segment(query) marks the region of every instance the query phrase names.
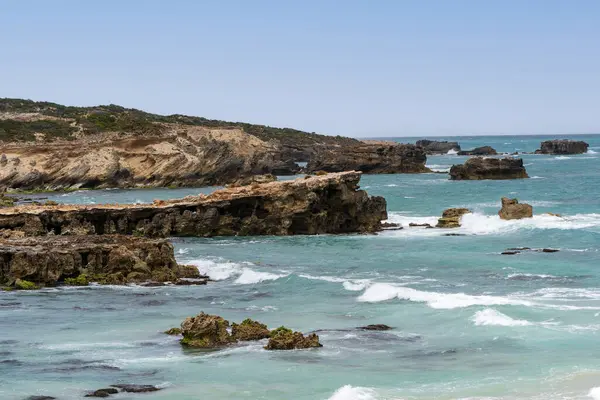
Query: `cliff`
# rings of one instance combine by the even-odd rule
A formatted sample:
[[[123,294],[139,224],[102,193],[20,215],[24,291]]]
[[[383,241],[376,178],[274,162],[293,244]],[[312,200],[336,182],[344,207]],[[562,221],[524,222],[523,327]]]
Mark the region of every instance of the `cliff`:
[[[336,136],[320,135],[287,128],[280,128],[236,122],[231,122],[181,115],[164,116],[113,105],[90,107],[71,107],[53,103],[16,99],[0,99],[0,187],[29,190],[57,190],[84,187],[192,186],[221,185],[250,175],[271,173],[278,175],[293,174],[299,170],[294,161],[306,161],[319,149],[357,144],[358,140]]]
[[[504,159],[492,158],[475,157],[468,160],[462,165],[453,165],[450,170],[450,180],[475,180],[494,179],[498,180],[507,179],[517,179],[528,178],[527,172],[523,164],[523,160],[519,158],[502,158]]]
[[[94,205],[22,206],[0,209],[0,228],[28,236],[52,234],[59,235],[119,234],[155,237],[182,236],[285,235],[366,232],[375,232],[381,228],[381,220],[387,219],[385,198],[379,197],[369,197],[365,191],[359,189],[360,172],[347,172],[239,187],[218,190],[209,195],[190,196],[182,199],[169,201],[157,201],[153,204],[131,205]]]
[[[425,167],[426,155],[423,149],[414,145],[405,144],[363,143],[359,145],[330,149],[320,151],[308,162],[307,171],[312,172],[320,171],[335,172],[354,170],[372,174],[413,173],[431,172]]]

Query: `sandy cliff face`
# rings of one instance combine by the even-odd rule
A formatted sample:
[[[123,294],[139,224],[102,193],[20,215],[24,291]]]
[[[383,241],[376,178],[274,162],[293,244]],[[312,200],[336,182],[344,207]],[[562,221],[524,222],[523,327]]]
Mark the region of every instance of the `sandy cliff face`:
[[[36,189],[57,190],[61,189],[97,187],[179,186],[199,186],[224,184],[249,175],[275,172],[279,174],[294,173],[295,164],[282,162],[279,156],[277,144],[266,142],[239,129],[214,129],[196,126],[169,124],[160,124],[160,131],[150,135],[110,132],[81,137],[74,140],[45,141],[43,137],[31,143],[9,143],[0,145],[0,186],[27,190]]]

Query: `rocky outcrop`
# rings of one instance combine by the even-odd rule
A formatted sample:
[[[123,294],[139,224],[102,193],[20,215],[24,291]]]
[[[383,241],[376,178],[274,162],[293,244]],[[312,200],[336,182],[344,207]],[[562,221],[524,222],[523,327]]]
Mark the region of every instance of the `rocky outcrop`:
[[[423,139],[416,142],[416,146],[423,148],[428,155],[433,154],[446,154],[450,151],[460,151],[461,149],[460,145],[456,142],[440,141],[435,141]]]
[[[540,148],[534,153],[541,154],[555,154],[559,155],[570,154],[579,154],[586,153],[588,150],[589,144],[583,141],[577,141],[562,139],[564,140],[550,140],[542,142]]]
[[[457,228],[461,226],[460,221],[463,215],[472,212],[466,208],[449,208],[451,209],[446,209],[443,213],[436,226],[438,228]]]
[[[504,159],[492,158],[475,157],[468,160],[462,165],[453,165],[450,170],[450,180],[475,180],[494,179],[498,180],[511,179],[521,179],[529,177],[524,166],[522,158],[502,158]]]
[[[298,179],[218,190],[209,195],[190,196],[179,200],[157,201],[153,204],[129,205],[77,205],[35,206],[29,205],[0,209],[0,228],[14,234],[33,236],[52,234],[61,235],[120,234],[153,237],[184,236],[199,236],[204,237],[221,236],[320,234],[331,233],[374,232],[380,230],[382,220],[387,219],[385,198],[379,197],[369,197],[365,191],[359,190],[360,173],[352,171]]]
[[[50,236],[0,240],[0,284],[9,286],[13,285],[22,289],[23,282],[53,286],[60,283],[82,285],[92,281],[104,284],[121,284],[146,281],[175,282],[181,277],[190,278],[191,270],[185,266],[179,266],[175,261],[173,247],[168,241],[161,239],[151,239],[112,235],[101,236]],[[195,269],[195,278],[199,277],[198,269]]]
[[[272,331],[268,343],[264,348],[268,350],[282,350],[305,349],[309,348],[322,347],[322,345],[319,341],[319,337],[314,333],[305,336],[300,332],[295,332],[283,326]]]
[[[242,323],[238,324],[234,323],[232,325],[231,334],[233,338],[239,341],[252,341],[264,339],[269,338],[270,332],[266,325],[256,321],[249,319],[245,319]]]
[[[336,148],[331,148],[318,152],[309,162],[306,169],[309,173],[318,171],[335,172],[354,170],[372,174],[414,173],[431,172],[425,167],[426,155],[422,148],[407,144],[384,144],[364,143],[359,145]]]
[[[3,160],[0,170],[0,187],[25,190],[61,190],[79,188],[195,186],[220,185],[257,174],[275,173],[286,175],[296,173],[300,169],[293,162],[281,160],[279,153],[279,147],[275,144],[263,141],[238,129],[212,129],[190,126],[166,125],[160,134],[142,136],[105,133],[92,138],[86,137],[60,143],[0,144],[0,152]]]
[[[533,209],[531,205],[523,203],[519,203],[517,199],[511,199],[504,197],[501,200],[502,204],[502,208],[498,213],[501,219],[508,220],[527,218],[533,218]]]
[[[194,317],[187,317],[181,324],[181,333],[184,337],[181,341],[181,345],[197,348],[212,348],[224,346],[236,341],[228,331],[229,325],[228,321],[219,316],[202,313]]]
[[[267,183],[277,181],[277,176],[270,174],[264,175],[254,175],[249,177],[241,178],[237,180],[230,184],[225,186],[229,188],[231,187],[235,187],[251,185]]]
[[[265,350],[286,350],[316,347],[322,347],[316,334],[310,334],[306,336],[299,332],[295,332],[282,326],[270,332],[265,324],[246,318],[241,324],[231,324],[231,333],[229,332],[230,322],[219,316],[202,313],[196,316],[186,318],[181,325],[181,333],[183,337],[181,344],[187,347],[209,349],[223,347],[239,341],[253,341],[270,338]]]
[[[495,149],[489,146],[481,146],[483,147],[478,147],[471,150],[460,151],[459,150],[458,155],[465,156],[481,156],[496,155],[498,154]]]

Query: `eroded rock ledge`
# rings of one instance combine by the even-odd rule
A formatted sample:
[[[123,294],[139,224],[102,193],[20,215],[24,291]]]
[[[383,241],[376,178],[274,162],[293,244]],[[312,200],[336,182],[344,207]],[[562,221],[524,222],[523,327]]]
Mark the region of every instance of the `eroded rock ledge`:
[[[410,144],[368,143],[363,143],[359,145],[331,148],[318,152],[310,161],[307,166],[307,171],[312,172],[320,171],[335,172],[355,170],[371,174],[412,173],[432,172],[425,165],[427,158],[423,148]]]
[[[62,235],[120,234],[153,237],[188,236],[279,235],[372,232],[380,230],[382,220],[387,219],[386,202],[383,197],[371,197],[364,191],[359,189],[360,172],[351,171],[304,178],[289,181],[275,182],[219,190],[209,195],[189,196],[183,199],[168,201],[158,201],[153,204],[131,205],[93,205],[23,206],[0,209],[0,228],[13,235],[35,236],[51,234]]]
[[[130,237],[119,235],[65,236],[51,236],[0,240],[0,284],[26,289],[30,288],[23,281],[36,285],[48,285],[53,286],[60,283],[75,285],[86,285],[92,281],[107,284],[120,284],[149,281],[164,282],[175,282],[180,278],[200,278],[196,267],[178,265],[175,260],[173,247],[167,240]]]
[[[492,158],[476,157],[468,160],[462,165],[453,165],[450,170],[450,180],[475,180],[494,179],[498,180],[505,179],[521,179],[529,177],[523,164],[523,160],[519,158],[502,158],[504,159]]]

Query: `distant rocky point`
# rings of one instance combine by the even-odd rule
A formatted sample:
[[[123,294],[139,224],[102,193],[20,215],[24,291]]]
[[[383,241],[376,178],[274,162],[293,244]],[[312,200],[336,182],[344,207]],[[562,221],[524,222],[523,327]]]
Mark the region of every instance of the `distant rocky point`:
[[[460,151],[461,149],[460,145],[456,142],[442,141],[433,141],[431,140],[424,139],[416,141],[416,146],[421,147],[425,150],[426,154],[446,154],[450,151]]]
[[[493,148],[489,146],[481,146],[483,147],[478,147],[471,150],[467,150],[459,151],[457,155],[461,155],[461,156],[465,155],[472,156],[477,156],[498,155],[497,151]]]
[[[564,139],[560,140],[551,140],[545,141],[541,143],[540,149],[535,151],[536,154],[554,154],[558,155],[575,154],[582,154],[588,151],[589,144],[583,141],[577,141],[571,140]]]
[[[427,159],[424,149],[411,144],[396,144],[362,143],[362,144],[319,150],[309,162],[306,169],[309,173],[318,171],[337,172],[355,170],[371,174],[416,173],[431,172],[425,165]]]
[[[524,166],[522,158],[505,158],[501,159],[495,158],[474,157],[468,160],[462,165],[453,165],[450,170],[450,180],[476,180],[495,179],[499,180],[508,179],[521,179],[529,177]]]

